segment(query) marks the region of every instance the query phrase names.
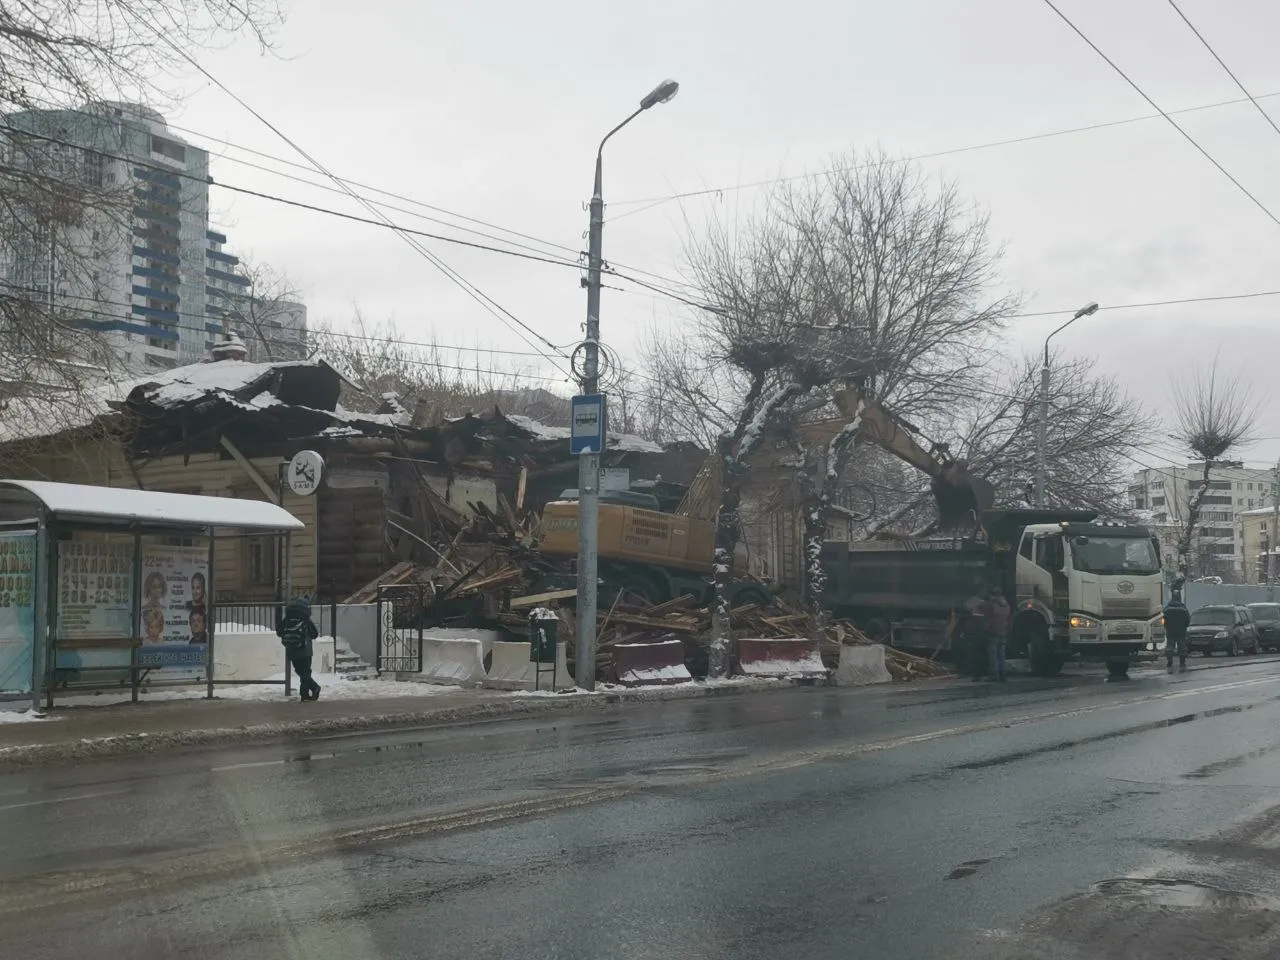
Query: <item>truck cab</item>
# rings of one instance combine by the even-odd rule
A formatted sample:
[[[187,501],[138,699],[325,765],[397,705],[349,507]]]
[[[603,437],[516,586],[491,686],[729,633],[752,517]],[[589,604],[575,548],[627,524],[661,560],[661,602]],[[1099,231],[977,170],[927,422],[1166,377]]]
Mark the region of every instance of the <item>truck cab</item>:
[[[1158,544],[1145,527],[1091,522],[1033,523],[1022,528],[1016,556],[1016,614],[1011,642],[1016,645],[1026,644],[1027,654],[1037,672],[1053,673],[1067,657],[1106,662],[1112,676],[1123,676],[1134,653],[1163,640],[1164,581]]]

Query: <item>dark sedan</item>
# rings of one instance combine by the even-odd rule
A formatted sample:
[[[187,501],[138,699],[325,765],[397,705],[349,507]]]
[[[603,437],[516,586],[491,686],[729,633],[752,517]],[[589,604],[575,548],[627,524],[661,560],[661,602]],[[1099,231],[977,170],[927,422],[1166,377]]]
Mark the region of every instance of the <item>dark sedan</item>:
[[[1258,633],[1250,613],[1243,605],[1205,605],[1192,613],[1187,633],[1189,650],[1208,656],[1219,650],[1225,651],[1229,656],[1236,656],[1243,652],[1259,653],[1260,647]]]
[[[1256,624],[1261,646],[1269,651],[1280,651],[1280,603],[1253,603],[1248,605],[1248,609]]]

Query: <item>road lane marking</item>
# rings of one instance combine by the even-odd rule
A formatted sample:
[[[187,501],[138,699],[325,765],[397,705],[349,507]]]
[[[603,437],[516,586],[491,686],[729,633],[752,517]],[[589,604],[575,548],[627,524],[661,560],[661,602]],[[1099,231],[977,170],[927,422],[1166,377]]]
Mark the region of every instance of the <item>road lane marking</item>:
[[[0,806],[0,812],[57,804],[93,799],[124,794],[129,791],[123,790],[104,791],[67,797],[53,798]]]

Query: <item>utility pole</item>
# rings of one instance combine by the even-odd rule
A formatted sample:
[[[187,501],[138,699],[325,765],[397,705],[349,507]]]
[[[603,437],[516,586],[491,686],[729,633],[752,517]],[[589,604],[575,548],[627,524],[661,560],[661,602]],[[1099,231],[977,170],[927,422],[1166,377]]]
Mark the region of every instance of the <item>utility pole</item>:
[[[1037,428],[1036,461],[1036,470],[1034,494],[1036,507],[1042,509],[1045,505],[1047,478],[1047,436],[1050,382],[1050,362],[1049,343],[1053,337],[1079,318],[1097,313],[1100,305],[1096,302],[1090,302],[1080,309],[1068,320],[1049,334],[1044,343],[1039,396],[1039,412]]]
[[[1273,502],[1272,521],[1267,540],[1268,546],[1267,569],[1268,601],[1274,601],[1275,597],[1277,535],[1280,531],[1280,459],[1273,469],[1272,498]]]
[[[606,436],[605,407],[600,402],[600,449],[579,453],[578,506],[578,546],[576,603],[577,629],[575,655],[577,684],[581,689],[594,690],[596,670],[596,646],[598,575],[598,502],[600,479],[600,459]],[[587,289],[587,313],[580,384],[582,395],[590,397],[599,394],[599,318],[601,293],[603,213],[602,158],[604,146],[612,136],[642,112],[675,96],[680,86],[673,80],[666,80],[642,99],[638,108],[603,137],[597,150],[590,210],[587,275],[584,285]]]

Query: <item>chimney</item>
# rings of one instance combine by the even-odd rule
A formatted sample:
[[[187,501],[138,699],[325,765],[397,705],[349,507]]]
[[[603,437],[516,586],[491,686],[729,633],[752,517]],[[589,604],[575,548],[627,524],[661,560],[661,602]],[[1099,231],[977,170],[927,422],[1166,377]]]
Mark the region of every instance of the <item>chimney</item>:
[[[223,335],[222,339],[215,344],[211,351],[211,362],[230,360],[243,361],[247,360],[248,352],[245,343],[235,334],[228,333]]]

